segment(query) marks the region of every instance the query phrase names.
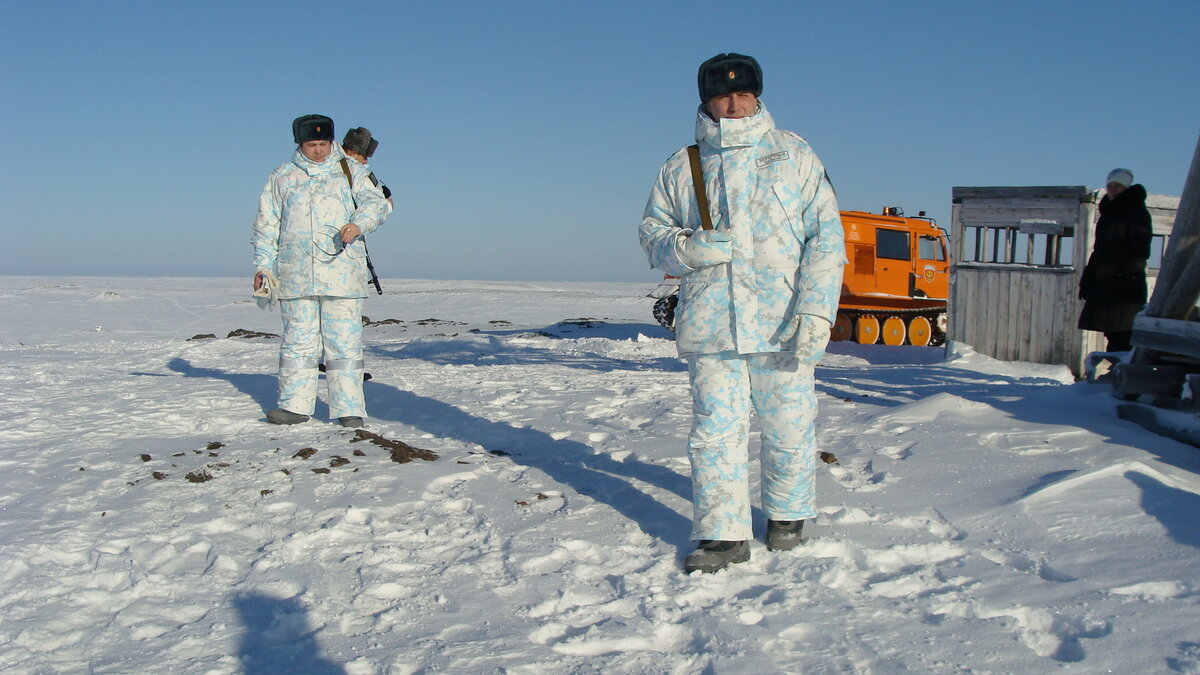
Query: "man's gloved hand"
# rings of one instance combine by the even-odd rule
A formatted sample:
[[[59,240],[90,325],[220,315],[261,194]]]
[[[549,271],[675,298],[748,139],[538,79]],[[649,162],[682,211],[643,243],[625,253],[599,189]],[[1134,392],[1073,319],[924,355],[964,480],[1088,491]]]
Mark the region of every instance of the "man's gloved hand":
[[[274,274],[270,269],[260,268],[256,273],[254,281],[254,285],[255,289],[253,294],[260,309],[269,309],[272,304],[277,301],[279,284],[278,280]]]
[[[800,362],[807,365],[811,365],[819,362],[824,353],[831,334],[831,323],[822,317],[809,314],[795,313],[781,331],[779,340],[781,345],[795,339],[796,353]]]
[[[682,232],[676,244],[678,254],[681,261],[690,268],[697,268],[731,262],[732,258],[732,234],[726,230],[702,230]]]

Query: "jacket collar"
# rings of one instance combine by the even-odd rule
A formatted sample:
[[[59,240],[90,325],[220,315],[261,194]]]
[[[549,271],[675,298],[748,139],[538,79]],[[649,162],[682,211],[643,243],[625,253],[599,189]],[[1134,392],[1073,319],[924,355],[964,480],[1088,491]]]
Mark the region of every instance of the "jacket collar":
[[[1145,204],[1147,197],[1147,193],[1144,187],[1140,184],[1135,184],[1124,191],[1116,198],[1111,200],[1106,193],[1102,198],[1099,205],[1101,212],[1111,210],[1118,211],[1128,209],[1145,208]]]
[[[759,100],[759,107],[755,114],[749,117],[738,119],[722,119],[716,122],[708,115],[702,104],[697,111],[695,138],[697,142],[718,150],[726,148],[750,146],[757,144],[764,134],[776,127],[773,118],[763,103]]]
[[[309,159],[297,148],[292,157],[292,163],[298,167],[311,177],[327,174],[335,170],[340,171],[339,161],[345,157],[340,145],[336,141],[332,143],[331,153],[324,162],[316,163]]]

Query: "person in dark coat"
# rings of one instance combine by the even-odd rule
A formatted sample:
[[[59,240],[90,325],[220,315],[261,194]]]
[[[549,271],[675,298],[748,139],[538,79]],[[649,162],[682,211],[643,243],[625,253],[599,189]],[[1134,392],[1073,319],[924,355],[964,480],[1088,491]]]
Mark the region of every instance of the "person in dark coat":
[[[1079,297],[1085,301],[1078,324],[1080,329],[1102,332],[1107,340],[1107,351],[1127,351],[1132,348],[1131,341],[1134,318],[1147,302],[1146,265],[1149,257],[1152,233],[1150,215],[1146,206],[1147,192],[1142,185],[1133,183],[1133,174],[1130,170],[1118,168],[1108,174],[1105,196],[1101,199],[1093,249],[1079,284]]]

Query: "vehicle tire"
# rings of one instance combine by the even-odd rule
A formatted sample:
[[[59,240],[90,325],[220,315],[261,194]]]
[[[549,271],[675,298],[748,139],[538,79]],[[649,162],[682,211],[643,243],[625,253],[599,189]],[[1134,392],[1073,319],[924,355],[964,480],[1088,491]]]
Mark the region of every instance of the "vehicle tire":
[[[831,341],[843,341],[851,338],[853,333],[853,321],[848,315],[842,312],[838,312],[831,331]]]
[[[855,342],[862,344],[874,344],[878,341],[880,333],[879,322],[875,316],[869,315],[861,315],[854,321],[854,336]]]
[[[908,335],[910,344],[917,346],[929,346],[933,338],[932,324],[927,317],[917,316],[911,319],[908,324]]]
[[[890,316],[883,323],[881,333],[883,343],[890,346],[898,346],[903,345],[907,336],[906,326],[904,320],[896,316]]]

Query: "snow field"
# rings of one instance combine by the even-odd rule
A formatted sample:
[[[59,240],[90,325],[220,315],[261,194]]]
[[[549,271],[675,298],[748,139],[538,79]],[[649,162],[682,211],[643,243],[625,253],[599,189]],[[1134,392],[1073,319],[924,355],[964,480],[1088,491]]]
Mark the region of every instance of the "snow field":
[[[818,472],[819,519],[806,525],[807,544],[789,553],[773,553],[752,541],[752,560],[715,575],[681,573],[690,519],[690,479],[683,444],[690,419],[685,370],[650,314],[641,286],[388,282],[389,295],[367,301],[368,316],[401,321],[367,327],[369,430],[438,455],[397,464],[387,450],[329,423],[323,403],[309,424],[275,428],[262,420],[274,403],[278,340],[221,338],[234,327],[278,333],[278,318],[245,301],[242,280],[73,280],[63,285],[10,276],[0,287],[0,424],[0,670],[7,672],[513,672],[1126,672],[1200,672],[1200,611],[1195,573],[1200,537],[1196,451],[1119,420],[1106,393],[1052,367],[994,362],[959,344],[948,350],[835,344],[817,371],[821,446],[839,459]],[[196,333],[216,333],[218,339],[187,341]]]

